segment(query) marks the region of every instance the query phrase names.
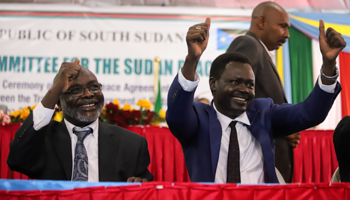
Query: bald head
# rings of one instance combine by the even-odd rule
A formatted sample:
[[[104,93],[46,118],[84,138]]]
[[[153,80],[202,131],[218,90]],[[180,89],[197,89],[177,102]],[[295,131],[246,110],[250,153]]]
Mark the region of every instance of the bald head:
[[[259,16],[265,16],[270,12],[276,11],[281,12],[286,12],[282,7],[274,2],[267,1],[269,2],[263,2],[256,6],[253,11],[252,14],[252,22],[254,19],[258,19]]]
[[[82,66],[80,66],[79,76],[90,76],[90,77],[95,79],[97,80],[96,76],[87,68]],[[57,75],[54,77],[53,83],[54,83],[58,80],[56,79],[59,78],[59,74],[55,74]]]
[[[81,66],[80,73],[79,71],[79,76],[91,76],[92,79],[96,79],[97,81],[97,79],[94,73],[89,70],[88,68]]]
[[[267,1],[269,2],[263,2],[254,8],[252,15],[250,30],[249,31],[255,34],[265,45],[270,51],[277,49],[284,43],[289,36],[289,32],[288,30],[290,26],[289,17],[286,11],[279,5],[273,2]]]

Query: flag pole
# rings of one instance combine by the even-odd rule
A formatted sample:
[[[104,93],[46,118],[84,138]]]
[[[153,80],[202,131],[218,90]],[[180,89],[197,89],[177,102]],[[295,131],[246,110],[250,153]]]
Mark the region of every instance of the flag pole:
[[[154,93],[153,104],[156,105],[157,98],[158,92],[158,88],[159,72],[159,65],[160,59],[161,58],[157,57],[153,60],[155,61],[154,64]]]

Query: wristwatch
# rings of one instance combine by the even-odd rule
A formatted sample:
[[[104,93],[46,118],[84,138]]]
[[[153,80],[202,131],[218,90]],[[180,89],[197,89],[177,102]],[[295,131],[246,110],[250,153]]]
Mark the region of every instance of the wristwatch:
[[[321,67],[320,74],[321,72],[321,77],[325,80],[330,81],[334,81],[332,82],[336,81],[339,76],[339,71],[337,67],[336,67],[335,71],[335,75],[333,76],[328,76],[323,73],[322,69]]]

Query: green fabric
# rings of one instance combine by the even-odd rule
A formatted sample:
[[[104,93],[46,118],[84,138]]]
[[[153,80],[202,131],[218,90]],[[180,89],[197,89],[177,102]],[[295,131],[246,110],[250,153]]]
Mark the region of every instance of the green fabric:
[[[159,110],[162,108],[162,104],[161,91],[160,79],[158,79],[158,91],[156,100],[155,105],[155,111],[158,115],[159,114]]]
[[[311,39],[296,29],[292,27],[289,29],[290,37],[288,40],[289,44],[290,60],[291,80],[292,90],[292,103],[296,104],[306,99],[306,98],[313,89],[313,74],[312,51],[312,44]]]

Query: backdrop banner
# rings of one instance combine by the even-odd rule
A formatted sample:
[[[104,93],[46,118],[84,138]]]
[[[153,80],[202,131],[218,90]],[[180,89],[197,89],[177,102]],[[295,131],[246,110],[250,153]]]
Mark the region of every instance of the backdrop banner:
[[[161,86],[163,109],[166,109],[166,98],[168,89],[173,79],[184,62],[187,53],[186,38],[186,33],[189,27],[197,23],[205,22],[205,16],[199,16],[164,14],[134,14],[80,11],[69,11],[56,9],[41,11],[20,11],[14,10],[0,11],[0,104],[6,104],[12,110],[34,105],[40,101],[51,86],[54,77],[63,62],[72,62],[76,59],[80,60],[81,65],[88,68],[95,74],[102,85],[106,103],[118,98],[121,105],[127,103],[134,107],[139,99],[146,99],[153,102],[154,95],[153,91],[154,75],[153,69],[156,57],[160,57],[159,71]],[[208,84],[209,71],[213,59],[224,52],[234,37],[245,33],[249,26],[250,17],[229,17],[213,17],[210,32],[210,38],[208,46],[199,63],[197,70],[201,78],[201,82],[197,90],[196,97],[205,97],[211,100],[211,95]]]

